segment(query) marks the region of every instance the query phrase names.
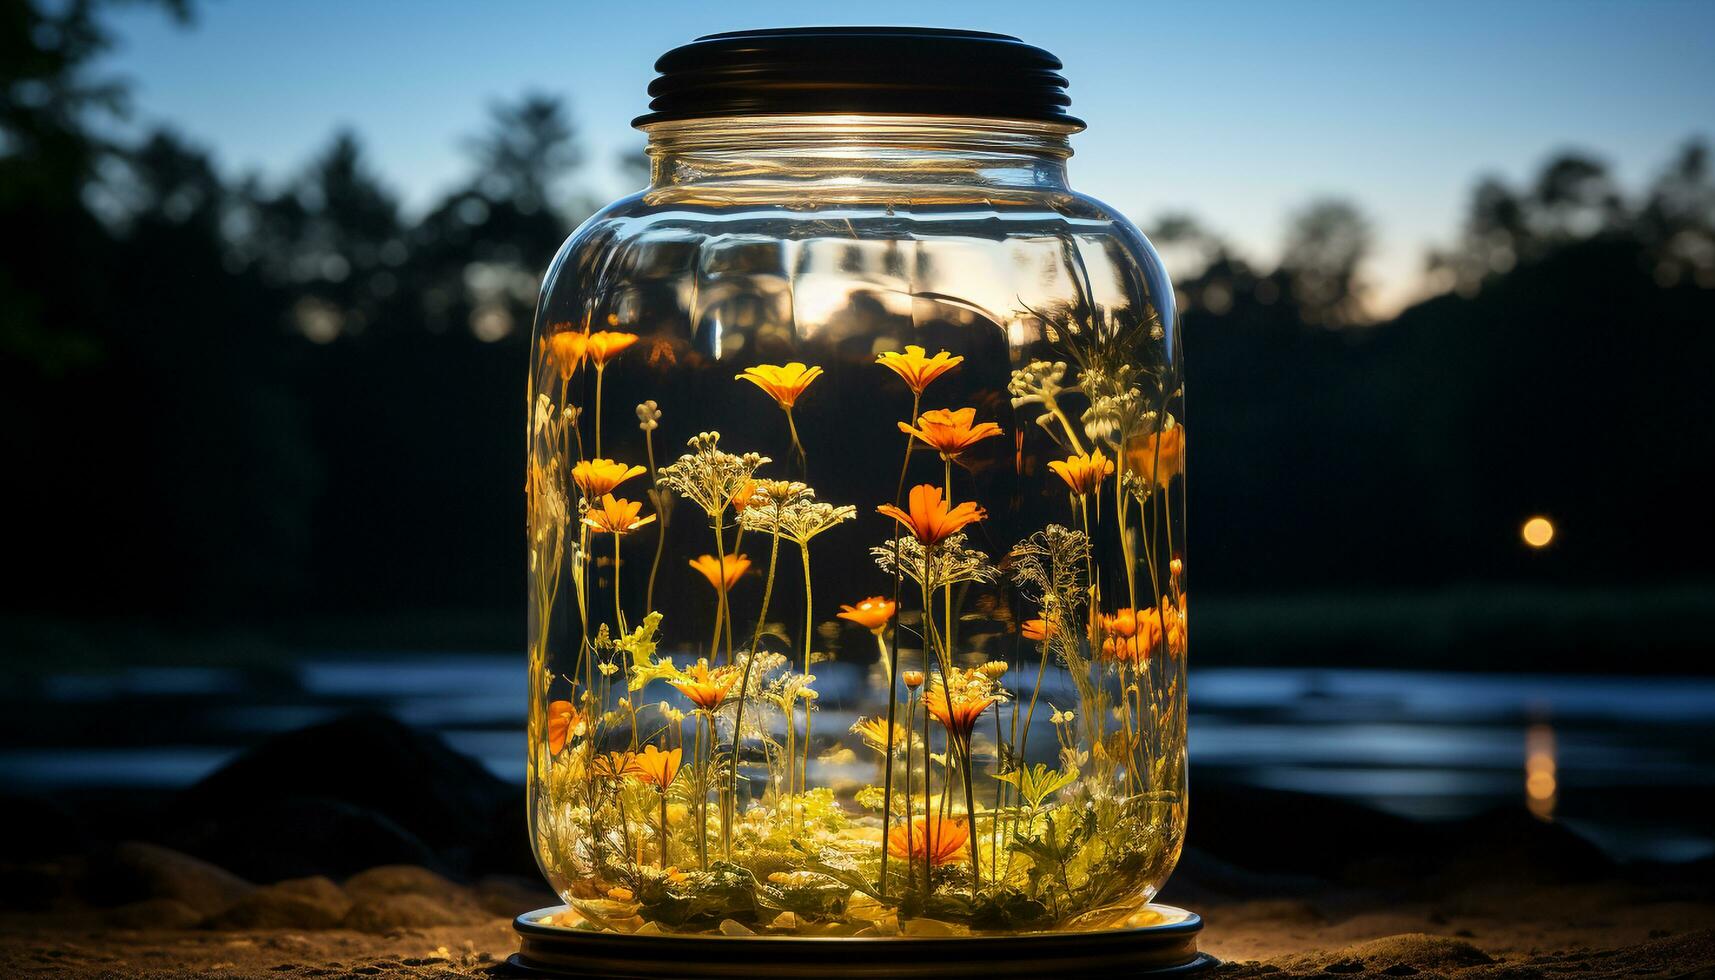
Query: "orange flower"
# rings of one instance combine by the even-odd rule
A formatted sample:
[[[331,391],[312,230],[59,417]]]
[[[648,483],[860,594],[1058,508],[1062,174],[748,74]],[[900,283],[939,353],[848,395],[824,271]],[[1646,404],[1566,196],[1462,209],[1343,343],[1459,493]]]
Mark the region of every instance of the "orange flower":
[[[907,688],[913,690],[921,686],[925,679],[923,672],[915,670],[907,670],[902,673],[902,678]]]
[[[877,511],[905,525],[919,541],[926,545],[933,545],[958,532],[969,524],[985,519],[987,515],[983,508],[971,502],[962,503],[950,509],[944,500],[941,488],[928,484],[913,487],[909,496],[910,513],[890,504],[878,506]]]
[[[1174,476],[1183,473],[1185,461],[1185,427],[1176,424],[1158,433],[1154,432],[1134,437],[1128,441],[1125,453],[1127,469],[1145,481],[1152,480],[1165,488]]]
[[[591,508],[583,518],[583,523],[601,532],[622,535],[635,530],[655,520],[655,514],[638,519],[642,503],[616,498],[610,493],[602,497],[600,508]]]
[[[1101,654],[1106,659],[1136,665],[1147,664],[1159,638],[1159,628],[1152,618],[1147,620],[1151,625],[1145,628],[1141,634],[1128,636],[1112,635],[1104,639],[1101,648]]]
[[[711,669],[707,660],[703,659],[686,671],[684,680],[671,682],[676,689],[701,709],[712,712],[724,701],[733,685],[739,680],[741,672],[739,668],[730,666]]]
[[[949,699],[946,689],[937,679],[931,685],[925,696],[925,704],[929,713],[946,728],[950,736],[965,744],[969,741],[979,716],[990,706],[996,702],[996,697],[977,688],[957,689]]]
[[[571,472],[572,480],[590,497],[601,497],[610,493],[620,484],[644,473],[646,468],[639,466],[630,466],[607,459],[583,460],[574,465]]]
[[[739,490],[731,499],[731,504],[734,509],[735,513],[742,513],[751,503],[757,488],[756,480],[746,480]]]
[[[676,777],[682,756],[682,748],[676,748],[664,753],[653,745],[648,745],[641,754],[635,755],[633,762],[636,779],[646,784],[657,786],[663,793]]]
[[[1176,606],[1163,596],[1161,606],[1167,625],[1167,648],[1170,656],[1182,656],[1187,650],[1187,593],[1180,593]]]
[[[636,762],[636,753],[629,751],[612,751],[595,757],[591,765],[591,771],[596,778],[615,780],[638,777],[641,773]]]
[[[735,376],[735,380],[748,380],[769,394],[784,409],[790,410],[809,385],[824,373],[821,368],[808,366],[800,362],[792,362],[785,365],[761,365],[749,368]]]
[[[1151,610],[1135,611],[1129,607],[1124,607],[1112,614],[1101,614],[1101,621],[1104,632],[1112,636],[1131,637],[1137,633],[1141,623],[1148,620],[1151,614]]]
[[[586,354],[588,343],[588,335],[583,332],[566,329],[559,330],[542,340],[543,355],[555,365],[562,380],[569,380],[581,364]],[[554,324],[554,328],[570,328],[570,323]]]
[[[604,330],[587,335],[587,355],[598,370],[604,368],[606,363],[637,342],[639,338],[636,334]]]
[[[890,829],[888,837],[888,852],[890,856],[911,861],[917,855],[926,855],[931,867],[968,861],[969,828],[964,819],[945,819],[933,813],[926,816],[913,817],[909,825],[897,824]]]
[[[934,448],[948,459],[956,458],[976,443],[984,439],[1001,435],[1003,431],[998,424],[992,422],[974,423],[976,408],[965,408],[956,410],[934,409],[919,416],[916,428],[903,422],[897,423],[900,430],[915,437]]]
[[[704,578],[716,589],[720,589],[720,560],[711,554],[700,554],[686,564],[702,573]],[[727,592],[730,592],[749,569],[749,558],[744,558],[743,554],[727,554]]]
[[[1028,640],[1039,642],[1046,640],[1054,631],[1053,625],[1045,620],[1037,618],[1024,621],[1020,627],[1022,636]]]
[[[1048,467],[1062,478],[1073,492],[1080,495],[1086,495],[1097,491],[1103,479],[1115,471],[1114,463],[1105,456],[1101,449],[1097,448],[1088,455],[1072,455],[1062,461],[1058,460],[1049,462]]]
[[[586,719],[584,714],[578,710],[572,702],[564,700],[555,700],[548,705],[548,739],[551,753],[557,755],[565,748],[570,738],[583,736],[587,729]]]
[[[705,554],[688,562],[689,566],[703,575],[710,585],[718,590],[722,587],[722,560],[715,555]],[[742,576],[749,570],[751,562],[744,554],[725,556],[724,565],[726,590],[730,592]]]
[[[917,396],[921,396],[929,384],[961,363],[964,358],[942,350],[931,358],[925,356],[925,348],[914,345],[906,345],[904,353],[886,352],[878,355],[877,362],[900,376]]]
[[[1106,658],[1133,664],[1144,664],[1155,654],[1161,651],[1165,634],[1167,654],[1180,657],[1185,652],[1187,639],[1185,609],[1186,595],[1181,595],[1177,606],[1165,596],[1161,599],[1159,609],[1133,610],[1125,607],[1110,615],[1101,616],[1102,629],[1108,634],[1102,643],[1101,652]]]
[[[879,596],[862,599],[856,606],[842,604],[838,617],[854,622],[872,631],[879,632],[894,615],[897,607],[895,602]]]

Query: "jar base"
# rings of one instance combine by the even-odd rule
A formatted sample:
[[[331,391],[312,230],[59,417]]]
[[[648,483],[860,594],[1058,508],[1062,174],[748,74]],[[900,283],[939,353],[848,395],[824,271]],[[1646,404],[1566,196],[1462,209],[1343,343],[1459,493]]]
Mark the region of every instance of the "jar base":
[[[1190,975],[1219,964],[1196,946],[1203,922],[1197,914],[1171,906],[1152,904],[1147,907],[1163,919],[1156,924],[1097,931],[927,937],[831,937],[656,934],[641,936],[554,925],[556,916],[576,913],[562,905],[520,915],[513,921],[522,947],[508,962],[516,975],[545,977],[674,978],[800,977],[859,978],[1038,977],[1056,975]]]

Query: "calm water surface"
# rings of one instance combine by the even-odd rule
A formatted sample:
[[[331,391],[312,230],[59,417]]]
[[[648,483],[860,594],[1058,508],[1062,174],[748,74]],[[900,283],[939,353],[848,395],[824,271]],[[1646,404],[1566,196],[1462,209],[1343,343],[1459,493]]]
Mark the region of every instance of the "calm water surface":
[[[1687,861],[1715,853],[1715,679],[1540,676],[1356,670],[1206,668],[1192,670],[1190,744],[1195,778],[1332,795],[1424,820],[1456,818],[1522,800],[1540,815],[1562,821],[1621,857]],[[383,710],[410,724],[434,730],[504,778],[522,783],[524,674],[519,657],[497,654],[329,655],[260,675],[240,669],[139,667],[115,675],[52,675],[33,691],[15,691],[0,700],[0,709],[44,712],[44,720],[0,752],[0,780],[13,789],[48,790],[101,785],[165,789],[191,784],[266,736],[362,709]],[[108,738],[91,745],[83,726],[50,722],[114,712],[136,719],[122,745]],[[838,688],[858,683],[831,666],[823,680],[827,732],[850,725],[839,708]]]

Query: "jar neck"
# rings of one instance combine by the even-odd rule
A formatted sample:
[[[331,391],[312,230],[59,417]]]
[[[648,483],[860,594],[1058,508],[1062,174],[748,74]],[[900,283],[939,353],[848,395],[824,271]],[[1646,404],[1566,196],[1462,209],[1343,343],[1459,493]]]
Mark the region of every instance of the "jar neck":
[[[946,185],[1067,190],[1065,160],[1072,155],[1068,137],[1080,127],[1067,124],[981,118],[850,115],[792,115],[701,119],[656,123],[646,127],[653,189],[732,184],[830,186]]]

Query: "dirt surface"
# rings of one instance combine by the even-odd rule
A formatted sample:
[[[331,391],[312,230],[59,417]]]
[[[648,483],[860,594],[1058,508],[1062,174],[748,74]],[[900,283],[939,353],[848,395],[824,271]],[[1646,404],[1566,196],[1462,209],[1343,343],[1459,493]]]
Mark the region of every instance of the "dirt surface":
[[[11,833],[0,836],[0,980],[18,977],[89,978],[504,977],[515,945],[512,917],[556,902],[537,873],[523,835],[522,795],[433,739],[382,718],[356,717],[279,736],[190,789],[153,802],[131,791],[63,799],[0,797]],[[1567,827],[1535,819],[1519,807],[1440,824],[1417,823],[1325,797],[1199,782],[1189,843],[1161,899],[1204,915],[1203,948],[1223,960],[1214,977],[1366,975],[1392,977],[1715,977],[1715,858],[1680,864],[1619,864]],[[124,840],[102,831],[125,827]]]
[[[1478,882],[1430,901],[1388,903],[1362,891],[1332,890],[1297,897],[1234,901],[1211,896],[1201,903],[1180,898],[1205,915],[1204,948],[1224,960],[1217,977],[1364,975],[1395,977],[1715,977],[1715,902],[1671,898],[1627,882],[1557,886]],[[118,909],[62,909],[0,918],[0,977],[278,978],[317,977],[423,978],[508,976],[504,961],[517,947],[504,905],[524,907],[537,899],[521,881],[462,888],[419,869],[393,869],[356,876],[335,892],[301,886],[267,893],[276,899],[311,892],[348,910],[337,925],[327,928],[237,926],[240,921],[316,920],[312,904],[250,899],[247,913],[174,928],[121,926],[118,922],[196,915],[177,899],[155,898]]]

